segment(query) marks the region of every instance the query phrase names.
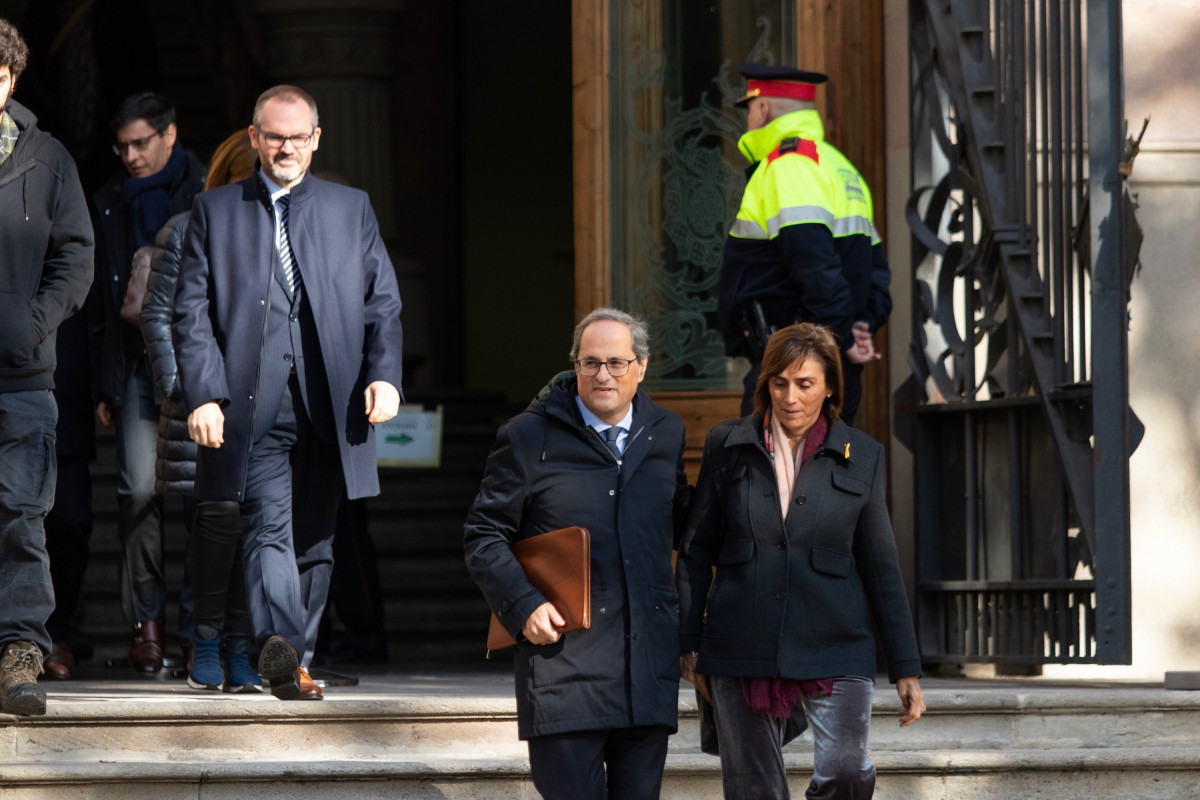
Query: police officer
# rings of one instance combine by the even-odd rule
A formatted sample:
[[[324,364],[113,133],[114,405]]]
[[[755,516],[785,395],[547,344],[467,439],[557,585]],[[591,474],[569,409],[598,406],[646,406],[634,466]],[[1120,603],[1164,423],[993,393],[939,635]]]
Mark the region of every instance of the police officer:
[[[738,214],[726,241],[719,290],[718,318],[728,356],[745,355],[753,365],[745,380],[742,415],[750,413],[763,348],[772,331],[796,322],[815,322],[831,328],[842,348],[845,391],[843,419],[851,425],[861,399],[863,364],[881,357],[873,348],[872,334],[885,323],[891,309],[888,266],[874,223],[870,190],[860,173],[836,148],[824,141],[823,124],[814,104],[817,86],[829,80],[823,74],[760,64],[743,64],[740,71],[747,80],[747,93],[735,105],[747,109],[747,132],[739,139],[739,149],[755,165],[744,192]]]

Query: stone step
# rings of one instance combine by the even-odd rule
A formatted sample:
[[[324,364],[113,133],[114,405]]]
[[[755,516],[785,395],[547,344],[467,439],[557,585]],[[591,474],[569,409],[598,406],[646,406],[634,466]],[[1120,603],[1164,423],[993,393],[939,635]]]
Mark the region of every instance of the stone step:
[[[0,717],[0,785],[4,799],[79,797],[168,799],[204,797],[261,797],[285,787],[289,797],[533,798],[524,747],[517,739],[511,673],[494,671],[362,675],[357,688],[330,688],[326,702],[283,704],[271,698],[199,694],[177,682],[141,681],[46,684],[52,700],[45,718]],[[888,685],[880,680],[873,708],[872,755],[879,772],[879,796],[945,800],[965,797],[999,800],[1022,798],[1176,798],[1200,796],[1200,694],[1165,691],[1161,686],[1121,684],[1082,686],[1042,682],[930,680],[925,681],[928,713],[918,725],[902,730],[896,724],[898,701]],[[720,798],[719,760],[699,753],[698,723],[691,690],[681,690],[679,734],[672,738],[662,797]],[[801,796],[811,770],[811,737],[806,735],[788,747],[786,756],[795,797]]]
[[[0,763],[77,760],[151,761],[182,756],[220,761],[265,758],[283,760],[315,753],[323,757],[384,757],[397,751],[443,753],[464,747],[474,756],[515,756],[524,752],[517,742],[511,672],[497,669],[419,673],[361,673],[358,687],[332,687],[324,703],[280,703],[268,695],[240,696],[195,692],[180,681],[80,681],[44,683],[51,700],[45,717],[21,718],[0,715]],[[878,683],[872,711],[871,746],[876,751],[926,753],[1200,747],[1200,693],[1173,692],[1154,685],[1090,687],[977,682],[961,689],[945,679],[926,681],[927,715],[916,725],[901,730],[897,725],[898,699],[883,679]],[[672,738],[671,752],[700,754],[695,694],[685,684],[680,693],[680,733]],[[811,736],[805,735],[788,749],[799,754],[811,750]]]
[[[539,797],[531,784],[526,758],[457,757],[452,755],[411,757],[399,752],[392,757],[331,760],[276,760],[209,762],[189,760],[83,764],[0,765],[5,800],[47,800],[67,797],[148,800],[185,800],[225,798],[259,798],[284,796],[298,800],[401,797],[417,800],[534,800]],[[961,751],[946,753],[876,752],[877,797],[928,800],[1175,800],[1200,796],[1200,747],[1164,747],[1097,750]],[[722,796],[718,759],[707,755],[668,755],[661,797],[665,800],[719,800]],[[786,755],[792,797],[803,797],[812,769],[811,758],[801,754]]]

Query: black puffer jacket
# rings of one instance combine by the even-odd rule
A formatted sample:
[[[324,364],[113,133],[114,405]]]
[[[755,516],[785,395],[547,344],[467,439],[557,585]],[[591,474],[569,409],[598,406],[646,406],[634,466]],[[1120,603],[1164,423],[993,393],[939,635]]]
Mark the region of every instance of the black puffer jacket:
[[[11,99],[6,106],[20,133],[12,153],[0,167],[0,363],[0,392],[52,389],[56,358],[56,332],[60,324],[83,304],[93,275],[93,233],[75,164],[63,146],[36,126],[36,117],[21,104]]]
[[[585,425],[576,404],[576,377],[556,381],[546,399],[535,399],[524,412],[500,427],[480,490],[466,520],[464,536],[467,568],[507,630],[517,638],[528,616],[546,600],[529,582],[510,550],[511,542],[560,528],[581,524],[591,533],[591,628],[566,634],[556,644],[541,646],[519,641],[514,656],[519,735],[523,739],[555,733],[649,725],[676,726],[679,685],[678,646],[678,603],[672,580],[671,556],[676,530],[682,528],[689,492],[683,467],[684,426],[678,416],[655,405],[643,391],[635,396],[632,426],[622,460],[617,461],[594,430]]]
[[[156,492],[192,495],[196,464],[197,446],[189,436],[187,425],[188,411],[180,388],[171,331],[175,290],[183,241],[187,229],[188,213],[181,213],[171,218],[158,233],[155,243],[161,250],[153,260],[140,315],[140,321],[157,393],[163,398],[158,427],[156,474]]]

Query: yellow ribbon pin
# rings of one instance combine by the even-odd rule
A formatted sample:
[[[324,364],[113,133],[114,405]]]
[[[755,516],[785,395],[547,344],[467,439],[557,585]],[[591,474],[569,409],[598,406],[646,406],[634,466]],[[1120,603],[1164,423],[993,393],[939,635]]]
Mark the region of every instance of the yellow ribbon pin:
[[[850,443],[848,442],[845,444],[844,457],[847,461],[850,457]]]

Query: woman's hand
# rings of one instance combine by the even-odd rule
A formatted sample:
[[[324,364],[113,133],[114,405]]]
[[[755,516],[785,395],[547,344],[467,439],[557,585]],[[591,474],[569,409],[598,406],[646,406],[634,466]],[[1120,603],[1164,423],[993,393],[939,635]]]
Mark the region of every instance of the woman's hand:
[[[896,685],[898,694],[901,700],[903,707],[900,713],[900,727],[905,727],[919,720],[926,708],[923,698],[923,693],[917,677],[905,677],[898,680]]]
[[[695,666],[698,659],[698,651],[684,651],[680,656],[681,677],[694,684],[697,690],[704,699],[711,704],[713,702],[708,687],[706,676],[695,671]]]

